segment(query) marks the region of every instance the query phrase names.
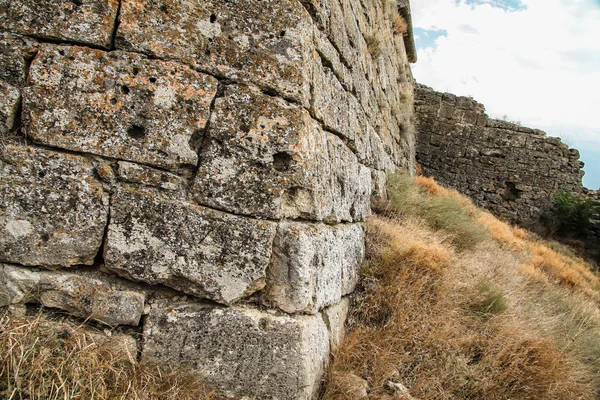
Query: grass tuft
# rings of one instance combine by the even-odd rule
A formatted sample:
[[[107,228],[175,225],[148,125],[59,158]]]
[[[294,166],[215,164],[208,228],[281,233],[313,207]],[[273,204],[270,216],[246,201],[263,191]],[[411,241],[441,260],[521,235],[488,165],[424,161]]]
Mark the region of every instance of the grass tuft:
[[[2,354],[0,365],[0,397],[6,399],[95,399],[160,400],[209,399],[211,395],[203,384],[193,375],[182,369],[169,369],[151,361],[138,362],[136,358],[137,348],[122,335],[107,336],[100,331],[95,331],[76,326],[71,323],[52,320],[42,314],[35,316],[16,316],[4,311],[0,318],[0,347]]]

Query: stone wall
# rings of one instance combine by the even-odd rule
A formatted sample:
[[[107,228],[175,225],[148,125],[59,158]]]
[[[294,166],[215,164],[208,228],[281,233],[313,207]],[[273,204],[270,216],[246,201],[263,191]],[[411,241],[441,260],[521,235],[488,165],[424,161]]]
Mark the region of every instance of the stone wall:
[[[364,219],[370,215],[370,196],[385,195],[385,175],[397,168],[414,171],[413,89],[404,36],[393,32],[392,20],[397,10],[395,1],[361,0],[120,0],[52,1],[16,0],[0,3],[0,145],[0,305],[39,304],[137,334],[142,356],[191,366],[224,397],[308,399],[315,396],[332,347],[340,340],[345,315],[364,253]]]
[[[483,105],[467,97],[460,97],[447,93],[438,93],[425,86],[419,85],[415,90],[415,111],[417,118],[417,161],[421,166],[423,174],[433,177],[445,186],[453,187],[474,200],[477,205],[489,209],[512,222],[526,225],[535,225],[542,214],[551,208],[557,191],[561,190],[582,193],[583,163],[579,161],[579,151],[569,148],[557,138],[549,137],[542,131],[523,127],[516,123],[488,118]]]

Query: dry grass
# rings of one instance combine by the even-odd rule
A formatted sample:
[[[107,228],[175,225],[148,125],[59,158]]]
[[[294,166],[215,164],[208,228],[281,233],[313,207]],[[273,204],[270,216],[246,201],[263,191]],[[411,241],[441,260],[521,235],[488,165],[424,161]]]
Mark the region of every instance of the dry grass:
[[[383,208],[385,215],[373,217],[368,223],[367,259],[348,324],[348,333],[333,358],[328,372],[324,399],[358,399],[360,391],[360,378],[368,381],[368,399],[401,399],[387,386],[389,381],[403,383],[414,397],[425,399],[592,399],[600,397],[600,310],[594,294],[598,292],[598,278],[582,263],[552,250],[524,230],[508,226],[451,190],[440,187],[430,179],[418,177],[414,186],[392,179],[388,190],[393,201]],[[466,249],[455,240],[454,224],[431,223],[431,213],[418,210],[418,203],[427,210],[436,198],[452,199],[462,208],[463,216],[489,234]]]
[[[407,33],[408,29],[408,25],[405,19],[398,13],[396,13],[393,20],[394,33],[398,35],[404,35]]]
[[[69,323],[50,320],[40,314],[34,317],[15,316],[5,312],[0,317],[0,347],[2,354],[0,369],[0,397],[6,399],[108,399],[159,400],[208,399],[210,395],[204,386],[192,375],[182,370],[170,370],[151,362],[139,362],[135,360],[136,350],[120,335],[106,337],[102,332],[87,330]]]

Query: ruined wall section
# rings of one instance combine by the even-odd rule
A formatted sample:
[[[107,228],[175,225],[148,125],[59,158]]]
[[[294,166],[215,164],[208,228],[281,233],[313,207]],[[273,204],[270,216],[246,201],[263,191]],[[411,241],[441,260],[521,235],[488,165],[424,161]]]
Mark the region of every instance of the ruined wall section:
[[[528,225],[537,223],[541,215],[551,208],[557,191],[561,190],[582,193],[583,163],[579,161],[579,152],[562,143],[559,138],[548,137],[544,132],[524,127],[507,121],[491,119],[485,113],[484,106],[468,97],[460,97],[447,93],[440,93],[420,84],[415,90],[415,111],[417,118],[417,160],[426,176],[432,176],[442,184],[454,188],[473,199],[477,205],[489,209],[513,222]]]
[[[415,143],[412,122],[412,79],[402,36],[392,31],[396,2],[345,0],[161,0],[118,0],[54,1],[14,0],[0,4],[0,162],[0,305],[39,304],[123,329],[141,330],[141,356],[194,366],[206,381],[226,397],[301,399],[314,398],[331,349],[337,345],[364,251],[364,221],[370,214],[370,196],[383,194],[386,174],[398,168],[414,171]]]

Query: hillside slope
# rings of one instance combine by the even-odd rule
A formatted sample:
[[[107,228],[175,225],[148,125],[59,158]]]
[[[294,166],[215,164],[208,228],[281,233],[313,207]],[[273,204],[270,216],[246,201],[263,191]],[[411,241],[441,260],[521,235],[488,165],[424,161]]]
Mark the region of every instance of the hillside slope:
[[[378,203],[379,215],[368,221],[368,256],[363,268],[361,284],[347,326],[348,334],[334,355],[327,376],[323,399],[407,399],[411,398],[434,399],[591,399],[600,397],[600,281],[587,264],[556,244],[541,241],[526,231],[506,225],[456,192],[442,188],[430,179],[397,175],[389,180],[389,201]]]

